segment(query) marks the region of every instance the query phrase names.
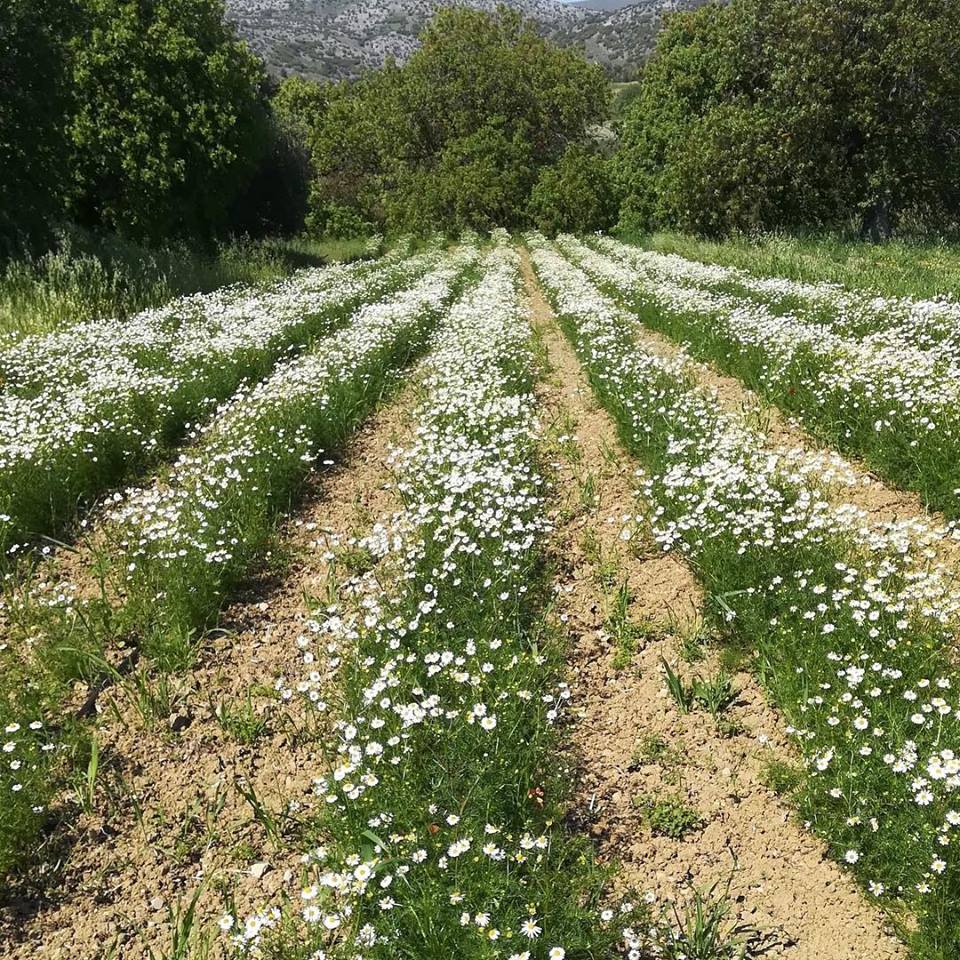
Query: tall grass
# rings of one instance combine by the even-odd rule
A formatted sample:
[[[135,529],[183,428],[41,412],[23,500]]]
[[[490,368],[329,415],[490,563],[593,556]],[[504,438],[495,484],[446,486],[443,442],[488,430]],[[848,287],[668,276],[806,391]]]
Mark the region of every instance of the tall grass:
[[[887,296],[906,296],[924,298],[945,295],[960,298],[960,245],[952,241],[899,239],[883,244],[873,244],[840,235],[792,236],[785,234],[738,235],[718,242],[670,232],[658,232],[648,236],[623,236],[629,242],[641,242],[647,248],[688,258],[745,269],[756,274],[784,276],[803,281],[832,281],[848,287],[872,290]]]
[[[25,257],[0,264],[0,342],[27,334],[53,331],[82,321],[110,317],[124,317],[187,293],[205,292],[234,283],[262,284],[280,278],[301,267],[358,259],[368,251],[368,241],[257,240],[235,239],[207,252],[200,252],[180,243],[150,250],[116,237],[99,238],[77,231],[63,232],[56,249],[38,257]]]

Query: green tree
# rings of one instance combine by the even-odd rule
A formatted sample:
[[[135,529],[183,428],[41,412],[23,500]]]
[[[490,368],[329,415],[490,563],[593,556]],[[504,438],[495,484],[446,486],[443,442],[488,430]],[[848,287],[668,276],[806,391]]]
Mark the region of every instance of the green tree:
[[[262,65],[224,22],[223,0],[86,0],[87,24],[75,41],[73,77],[77,108],[70,127],[74,148],[74,212],[83,223],[117,229],[144,240],[158,241],[169,236],[210,237],[225,228],[230,207],[252,174],[269,140]]]
[[[292,103],[310,132],[307,137],[315,170],[310,219],[314,229],[325,230],[350,210],[358,222],[378,223],[394,230],[485,229],[493,225],[518,226],[526,223],[529,197],[543,168],[557,162],[570,145],[587,141],[591,125],[602,122],[609,108],[609,88],[601,70],[572,51],[558,49],[544,40],[515,13],[502,8],[494,15],[466,9],[442,10],[424,32],[421,46],[403,67],[392,63],[356,82],[311,91],[300,84],[284,96],[284,109]]]
[[[568,148],[557,163],[543,168],[530,198],[531,218],[538,228],[548,234],[563,232],[583,233],[593,230],[607,230],[616,223],[618,212],[618,201],[611,175],[610,160],[578,144]]]
[[[22,245],[39,243],[45,238],[50,221],[60,216],[67,183],[65,158],[67,154],[66,126],[70,107],[67,50],[68,33],[75,23],[76,9],[70,0],[5,0],[0,9],[0,254],[9,254]]]
[[[764,227],[839,223],[859,216],[866,233],[883,237],[899,215],[939,215],[957,210],[960,132],[960,0],[844,0],[735,0],[727,6],[709,5],[694,13],[671,17],[641,78],[641,91],[625,116],[617,173],[624,194],[623,223],[643,227],[665,224],[707,233]]]

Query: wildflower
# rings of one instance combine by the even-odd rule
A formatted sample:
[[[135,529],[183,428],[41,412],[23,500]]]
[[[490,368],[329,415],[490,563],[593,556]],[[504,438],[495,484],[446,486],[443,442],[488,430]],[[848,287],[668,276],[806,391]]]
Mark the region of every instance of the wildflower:
[[[520,932],[529,939],[534,939],[540,936],[542,929],[538,924],[536,918],[529,918],[521,923]]]

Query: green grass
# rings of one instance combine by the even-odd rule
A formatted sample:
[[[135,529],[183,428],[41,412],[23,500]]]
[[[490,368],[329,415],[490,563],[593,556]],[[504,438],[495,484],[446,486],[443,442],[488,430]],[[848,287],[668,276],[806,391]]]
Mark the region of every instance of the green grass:
[[[208,252],[199,252],[181,244],[150,250],[116,237],[97,238],[76,230],[63,234],[57,248],[43,256],[0,262],[0,346],[6,338],[57,330],[82,321],[112,317],[125,317],[168,301],[179,295],[203,292],[234,283],[261,284],[284,277],[296,269],[336,261],[351,261],[367,254],[368,241],[316,241],[304,239],[227,242]]]
[[[880,245],[840,236],[795,236],[771,234],[754,237],[740,236],[717,242],[671,232],[660,232],[645,236],[623,236],[626,240],[657,251],[702,261],[741,268],[758,275],[782,276],[805,281],[831,281],[850,288],[860,288],[891,296],[926,298],[942,295],[960,296],[960,244],[953,242],[896,240]]]
[[[679,798],[670,796],[659,796],[653,797],[639,796],[634,798],[633,803],[640,811],[644,821],[654,835],[679,840],[691,833],[701,830],[705,824],[704,819],[698,811]]]

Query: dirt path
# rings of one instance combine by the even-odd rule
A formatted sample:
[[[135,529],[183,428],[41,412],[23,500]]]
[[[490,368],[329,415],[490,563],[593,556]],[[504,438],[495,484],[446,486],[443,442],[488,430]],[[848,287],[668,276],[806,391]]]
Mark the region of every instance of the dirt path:
[[[81,815],[62,843],[61,864],[47,880],[46,900],[21,901],[0,909],[0,957],[4,960],[97,960],[108,957],[136,960],[171,947],[170,907],[185,906],[201,885],[200,910],[204,922],[222,913],[229,892],[240,915],[259,908],[297,876],[299,859],[289,833],[312,802],[311,777],[325,766],[319,743],[305,730],[306,712],[295,696],[286,703],[274,688],[280,676],[298,680],[304,672],[296,641],[311,627],[312,608],[326,599],[341,571],[331,564],[331,548],[368,529],[369,518],[389,512],[394,502],[386,456],[408,433],[417,377],[409,385],[357,434],[342,463],[314,478],[303,508],[281,533],[284,558],[274,557],[275,570],[262,574],[222,616],[222,627],[204,647],[198,665],[186,676],[169,678],[169,690],[154,689],[156,697],[170,698],[151,727],[146,727],[132,698],[115,689],[100,696],[100,766],[93,809]],[[257,815],[238,784],[268,811],[267,817]]]
[[[577,723],[572,727],[570,749],[579,772],[576,815],[596,840],[602,860],[619,862],[621,883],[665,900],[686,900],[691,889],[729,884],[735,917],[772,935],[776,943],[767,955],[800,960],[882,960],[906,955],[904,949],[885,931],[883,917],[866,903],[851,878],[827,857],[825,847],[797,823],[784,803],[762,781],[770,761],[792,759],[780,722],[749,673],[736,673],[737,702],[724,714],[723,730],[703,711],[682,716],[666,693],[661,657],[687,675],[714,671],[715,651],[694,668],[678,661],[680,647],[697,648],[701,595],[692,574],[679,559],[650,550],[633,518],[644,512],[632,489],[633,462],[620,450],[612,421],[595,403],[577,360],[559,330],[524,257],[524,270],[533,316],[553,372],[542,385],[541,398],[557,444],[558,498],[554,552],[559,574],[560,613],[571,640],[570,657]],[[653,835],[639,801],[669,798],[680,800],[704,820],[704,826],[679,840]],[[626,610],[632,630],[618,617],[617,594],[625,580],[631,598]]]

